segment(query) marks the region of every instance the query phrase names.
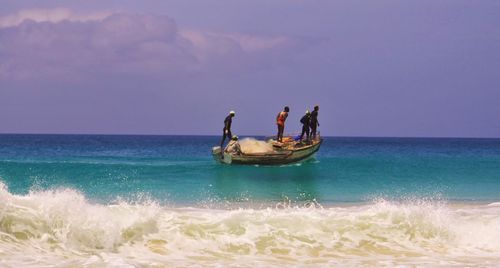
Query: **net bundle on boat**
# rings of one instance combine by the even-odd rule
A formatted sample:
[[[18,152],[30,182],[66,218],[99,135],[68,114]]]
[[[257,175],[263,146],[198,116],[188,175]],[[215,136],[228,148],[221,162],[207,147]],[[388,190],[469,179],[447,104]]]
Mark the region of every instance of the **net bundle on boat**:
[[[271,143],[264,141],[258,140],[251,138],[245,138],[240,141],[239,141],[241,149],[243,152],[248,154],[255,153],[268,153],[273,151],[273,147]]]

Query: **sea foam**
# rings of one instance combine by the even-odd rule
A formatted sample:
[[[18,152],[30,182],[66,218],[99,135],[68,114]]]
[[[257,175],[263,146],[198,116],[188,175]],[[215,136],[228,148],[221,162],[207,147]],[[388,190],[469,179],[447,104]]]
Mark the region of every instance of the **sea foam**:
[[[409,265],[494,265],[500,261],[500,210],[497,206],[477,205],[458,205],[435,201],[415,200],[404,202],[392,202],[381,199],[365,204],[324,208],[318,205],[299,207],[283,205],[261,209],[234,209],[230,210],[187,208],[173,208],[159,205],[154,202],[99,204],[92,203],[80,192],[67,188],[33,191],[25,195],[16,195],[9,192],[5,185],[0,184],[0,258],[2,265],[9,267],[47,267],[55,265],[73,267],[98,266],[114,267],[163,265],[167,266],[184,267],[196,265],[206,267],[236,266],[241,267],[326,266],[330,265],[365,266],[379,265],[386,266]]]

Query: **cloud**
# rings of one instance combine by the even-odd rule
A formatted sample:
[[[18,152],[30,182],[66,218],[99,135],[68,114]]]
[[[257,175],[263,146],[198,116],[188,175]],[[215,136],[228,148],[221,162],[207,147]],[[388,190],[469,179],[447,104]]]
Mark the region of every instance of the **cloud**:
[[[52,10],[27,10],[0,18],[0,79],[23,79],[52,77],[61,78],[69,78],[95,74],[117,74],[174,76],[210,72],[228,72],[243,71],[285,62],[289,58],[287,54],[299,48],[292,38],[284,36],[262,36],[239,33],[218,33],[195,30],[179,29],[174,20],[166,16],[146,14],[137,14],[109,12],[77,13],[67,9],[54,9]]]
[[[9,15],[0,17],[0,28],[10,27],[19,25],[26,20],[31,20],[37,22],[51,22],[55,23],[60,22],[65,20],[72,21],[80,21],[80,22],[96,20],[101,20],[113,13],[109,11],[104,11],[85,13],[81,13],[75,12],[70,9],[64,8],[56,8],[54,9],[35,9],[21,10],[14,14]]]

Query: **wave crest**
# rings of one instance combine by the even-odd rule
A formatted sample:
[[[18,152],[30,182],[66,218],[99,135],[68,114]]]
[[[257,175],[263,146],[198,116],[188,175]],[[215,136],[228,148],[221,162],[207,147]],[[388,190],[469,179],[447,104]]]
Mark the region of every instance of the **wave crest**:
[[[21,242],[27,240],[44,242],[52,244],[58,244],[66,248],[91,252],[96,249],[103,250],[112,250],[124,243],[132,240],[141,238],[144,234],[157,231],[156,224],[156,219],[161,208],[153,203],[146,205],[131,205],[124,202],[108,206],[89,203],[81,193],[72,189],[60,189],[45,191],[32,191],[24,196],[10,194],[4,184],[0,184],[0,230],[4,236],[13,241]]]
[[[189,208],[168,208],[152,202],[146,202],[134,204],[123,202],[107,205],[90,203],[79,191],[71,189],[60,189],[44,191],[33,191],[26,195],[13,195],[0,183],[0,256],[8,265],[49,265],[55,262],[70,266],[103,265],[151,265],[160,263],[178,266],[187,266],[195,264],[206,266],[248,266],[256,263],[262,266],[348,264],[354,265],[387,264],[428,264],[436,262],[452,264],[494,263],[500,261],[500,242],[496,239],[500,234],[500,208],[496,206],[480,205],[458,205],[421,200],[416,200],[400,203],[381,199],[368,204],[324,208],[315,203],[301,208],[282,205],[275,208],[222,210]]]

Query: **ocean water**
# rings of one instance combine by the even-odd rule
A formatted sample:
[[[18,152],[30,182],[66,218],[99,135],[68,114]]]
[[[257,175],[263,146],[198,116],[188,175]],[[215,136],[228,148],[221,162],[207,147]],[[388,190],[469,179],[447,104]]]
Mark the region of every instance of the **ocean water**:
[[[283,166],[229,166],[214,163],[210,154],[211,147],[219,143],[219,137],[187,136],[19,135],[0,135],[0,267],[269,267],[392,266],[497,266],[500,259],[500,139],[334,138],[326,138],[317,156],[305,162]]]

